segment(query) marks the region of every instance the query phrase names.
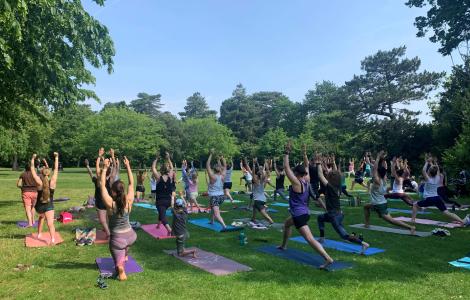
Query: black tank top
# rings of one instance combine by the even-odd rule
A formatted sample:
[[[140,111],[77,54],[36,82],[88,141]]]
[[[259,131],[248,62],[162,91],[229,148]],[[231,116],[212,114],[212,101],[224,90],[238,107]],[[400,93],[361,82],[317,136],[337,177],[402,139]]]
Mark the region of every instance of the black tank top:
[[[176,187],[173,180],[169,177],[168,177],[166,181],[161,176],[160,178],[157,182],[156,187],[156,192],[155,190],[156,196],[156,200],[158,201],[171,200],[171,196]]]
[[[285,176],[286,175],[282,174],[280,175],[278,176],[280,177],[276,177],[276,189],[284,189],[284,186]]]

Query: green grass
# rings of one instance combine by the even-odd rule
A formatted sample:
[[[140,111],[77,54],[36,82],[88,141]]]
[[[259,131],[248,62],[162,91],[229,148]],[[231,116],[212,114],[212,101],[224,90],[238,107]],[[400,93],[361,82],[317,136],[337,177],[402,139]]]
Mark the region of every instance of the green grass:
[[[451,237],[436,237],[420,238],[375,232],[363,231],[364,237],[372,246],[386,249],[385,253],[366,257],[330,250],[329,254],[335,259],[355,263],[354,269],[328,273],[258,252],[253,249],[265,244],[261,242],[254,242],[255,238],[267,239],[271,245],[281,242],[281,233],[275,230],[263,231],[246,230],[249,244],[241,247],[237,241],[238,233],[216,233],[188,224],[191,237],[187,246],[195,246],[221,255],[252,267],[253,271],[218,277],[195,268],[163,253],[163,249],[172,249],[176,246],[172,240],[157,241],[142,231],[138,231],[138,239],[130,252],[144,269],[143,273],[130,275],[127,282],[108,280],[109,289],[99,290],[95,285],[98,274],[94,258],[109,256],[108,246],[77,247],[74,243],[72,230],[76,227],[98,226],[86,216],[64,226],[56,221],[56,226],[66,242],[54,247],[29,249],[24,246],[24,235],[33,230],[16,228],[16,220],[25,219],[20,198],[20,192],[15,185],[19,173],[1,169],[0,174],[0,299],[47,298],[86,298],[143,299],[147,298],[170,299],[244,299],[248,298],[267,299],[334,299],[338,298],[361,299],[451,299],[470,298],[470,272],[452,267],[447,262],[465,256],[470,250],[468,229],[451,229]],[[69,202],[56,203],[56,214],[71,206],[80,205],[94,190],[88,175],[81,169],[67,169],[59,175],[56,197],[66,196],[71,198]],[[152,211],[137,207],[132,210],[131,219],[146,223],[155,223],[156,215]],[[344,208],[345,216],[344,225],[363,223],[362,208]],[[229,204],[224,204],[223,209],[230,211],[222,215],[228,224],[235,218],[250,216],[250,212],[231,210]],[[277,208],[279,212],[271,215],[276,222],[282,222],[288,215],[287,208]],[[18,263],[35,265],[32,270],[21,272],[12,271]],[[291,242],[290,247],[312,252],[308,246]],[[339,240],[337,235],[329,225],[326,232],[327,237]],[[313,215],[309,225],[316,236],[319,232]],[[371,223],[388,227],[373,213]],[[239,171],[233,174],[235,191],[241,189],[238,185]],[[443,221],[441,214],[433,210],[433,214],[425,217]],[[417,230],[428,231],[434,227],[420,225]],[[393,207],[406,207],[400,203],[389,203]],[[94,215],[94,209],[89,209],[85,215]],[[237,195],[235,199],[248,200]],[[200,198],[202,203],[207,203],[207,199]]]

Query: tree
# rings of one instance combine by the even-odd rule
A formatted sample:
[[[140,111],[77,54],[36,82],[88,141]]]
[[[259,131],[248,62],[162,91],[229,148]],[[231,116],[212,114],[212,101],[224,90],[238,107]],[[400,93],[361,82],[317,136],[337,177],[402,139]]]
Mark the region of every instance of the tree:
[[[51,107],[55,109],[65,105],[91,98],[99,100],[97,96],[93,91],[83,88],[83,86],[95,83],[95,79],[86,66],[88,64],[96,68],[106,66],[109,73],[112,71],[114,51],[113,43],[106,28],[84,10],[80,1],[0,1],[0,105],[2,109],[0,113],[0,125],[7,127],[20,126],[15,120],[21,109],[35,114],[45,120],[43,112],[43,106]],[[95,0],[96,4],[103,5],[105,0]]]
[[[469,154],[470,144],[470,117],[467,115],[466,119],[463,125],[463,130],[456,142],[454,146],[445,151],[443,156],[445,165],[450,169],[455,172],[462,170],[470,170],[470,158]]]
[[[417,73],[422,61],[417,57],[410,59],[402,58],[405,54],[407,47],[403,46],[389,51],[379,51],[374,55],[366,57],[361,63],[361,69],[366,73],[361,75],[354,75],[354,78],[346,83],[346,89],[350,96],[349,100],[351,104],[360,110],[360,117],[366,118],[371,117],[384,117],[392,119],[397,119],[399,113],[406,115],[415,116],[420,112],[415,112],[405,109],[397,109],[396,104],[409,104],[413,101],[426,99],[429,93],[433,90],[438,87],[443,73],[429,72],[425,70],[421,73]]]
[[[172,158],[176,161],[179,161],[183,159],[183,146],[185,139],[183,129],[183,122],[169,112],[163,112],[157,119],[162,122],[164,126],[165,137],[168,142],[167,151],[172,154]]]
[[[116,102],[109,102],[105,103],[102,109],[103,110],[105,110],[111,108],[129,108],[129,107],[125,101],[120,101]]]
[[[429,5],[431,7],[427,12],[426,16],[420,16],[415,18],[415,25],[418,30],[417,37],[424,37],[430,29],[434,34],[429,38],[431,42],[440,44],[439,52],[445,56],[449,55],[462,44],[466,45],[465,54],[468,57],[468,42],[470,39],[470,1],[466,0],[454,1],[456,0],[410,0],[405,4],[411,7],[415,7],[422,8]]]
[[[213,110],[210,110],[205,99],[199,92],[195,92],[193,95],[187,98],[187,103],[184,108],[185,112],[180,112],[179,114],[182,118],[184,120],[188,118],[206,118],[211,117],[216,118],[217,111]]]
[[[185,135],[185,142],[183,145],[183,149],[184,157],[187,159],[199,160],[201,162],[207,158],[209,151],[209,149],[214,148],[218,154],[224,155],[226,157],[234,157],[239,151],[238,147],[236,143],[236,138],[233,136],[232,131],[212,118],[206,118],[204,119],[187,119],[183,124],[183,131]]]
[[[144,114],[140,114],[131,110],[123,108],[109,108],[91,116],[83,122],[79,132],[81,132],[78,143],[83,144],[83,157],[91,158],[95,158],[99,147],[114,148],[119,155],[126,155],[129,159],[142,163],[149,162],[154,157],[156,152],[162,147],[167,147],[168,143],[163,137],[163,126],[161,122]]]
[[[276,157],[282,158],[282,154],[284,153],[284,145],[286,145],[289,139],[285,131],[281,128],[277,128],[268,130],[265,135],[260,138],[257,147],[257,157],[261,159],[271,158]]]
[[[129,106],[131,108],[135,111],[155,118],[159,116],[161,107],[162,107],[161,98],[161,94],[150,95],[146,93],[142,92],[137,95],[138,99],[132,100]]]

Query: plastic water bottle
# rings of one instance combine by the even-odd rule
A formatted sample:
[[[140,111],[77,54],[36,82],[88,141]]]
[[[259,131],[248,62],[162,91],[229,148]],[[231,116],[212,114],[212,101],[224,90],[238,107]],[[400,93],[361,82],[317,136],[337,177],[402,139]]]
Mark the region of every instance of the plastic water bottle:
[[[239,240],[240,246],[243,246],[247,244],[247,238],[244,231],[241,231],[239,235]]]

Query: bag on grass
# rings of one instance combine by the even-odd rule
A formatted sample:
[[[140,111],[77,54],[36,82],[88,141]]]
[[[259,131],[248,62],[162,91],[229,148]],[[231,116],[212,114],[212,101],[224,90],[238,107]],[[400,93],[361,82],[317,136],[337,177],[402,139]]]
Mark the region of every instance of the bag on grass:
[[[69,212],[61,212],[58,218],[56,219],[60,222],[64,224],[68,223],[73,221],[73,215]]]

